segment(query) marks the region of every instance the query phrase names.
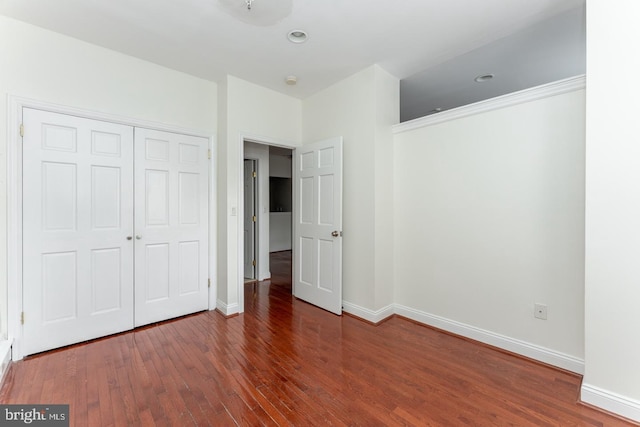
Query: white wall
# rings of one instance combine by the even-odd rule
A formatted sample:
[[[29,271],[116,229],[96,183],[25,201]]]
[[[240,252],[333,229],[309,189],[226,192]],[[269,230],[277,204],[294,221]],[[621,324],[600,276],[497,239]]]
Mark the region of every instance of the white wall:
[[[412,130],[397,134],[395,142],[395,281],[396,303],[420,313],[455,322],[552,351],[579,360],[583,359],[584,257],[584,89]],[[533,317],[534,302],[548,305],[548,320],[544,321]]]
[[[218,308],[227,315],[243,311],[243,296],[239,292],[243,282],[242,261],[242,220],[243,216],[242,190],[242,177],[243,143],[244,139],[289,147],[300,146],[301,132],[301,101],[228,75],[220,90],[220,121],[226,121],[220,124],[218,147],[219,161],[225,163],[220,168],[218,180],[219,225],[218,268]]]
[[[394,188],[393,184],[394,176],[394,136],[391,127],[399,122],[399,81],[380,69],[376,69],[375,77],[376,97],[375,157],[374,164],[375,169],[374,178],[375,191],[374,196],[374,212],[375,218],[374,229],[375,237],[374,250],[375,300],[373,309],[378,312],[382,311],[386,314],[390,305],[394,300],[395,251],[393,246],[394,214]]]
[[[269,252],[270,250],[270,233],[269,196],[269,185],[270,167],[269,146],[262,144],[258,144],[244,141],[244,159],[250,159],[257,160],[257,167],[258,175],[257,179],[258,193],[257,220],[258,234],[257,232],[258,244],[258,256],[257,261],[258,265],[257,280],[264,280],[271,277],[270,272]]]
[[[586,197],[585,374],[582,390],[583,400],[640,422],[640,280],[640,146],[637,105],[640,98],[640,57],[637,51],[637,42],[640,38],[640,28],[636,22],[640,12],[640,3],[636,0],[624,0],[609,2],[589,0],[587,6],[587,57],[588,87],[587,100]]]
[[[7,123],[7,98],[9,94],[47,102],[177,126],[214,134],[216,127],[216,110],[217,84],[203,80],[45,30],[0,16],[0,218],[0,332],[5,336],[7,323],[6,242],[6,204],[7,198],[6,175]]]
[[[270,217],[269,248],[270,252],[284,251],[292,249],[292,212],[271,212]],[[270,177],[292,178],[292,157],[270,153],[269,160],[270,166],[269,173]]]
[[[275,252],[288,250],[292,250],[292,212],[270,212],[270,237],[269,248],[270,252]]]
[[[391,217],[387,206],[391,201],[391,189],[387,181],[392,177],[391,172],[392,164],[389,149],[392,143],[391,125],[398,122],[398,81],[378,66],[372,66],[308,98],[303,101],[303,141],[312,142],[336,136],[343,136],[344,161],[343,194],[343,297],[345,309],[373,321],[380,308],[389,306],[392,302],[392,284],[389,280],[391,274],[382,273],[386,269],[392,269],[392,258],[384,259],[375,255],[391,252]],[[376,192],[379,186],[381,197],[377,199]]]

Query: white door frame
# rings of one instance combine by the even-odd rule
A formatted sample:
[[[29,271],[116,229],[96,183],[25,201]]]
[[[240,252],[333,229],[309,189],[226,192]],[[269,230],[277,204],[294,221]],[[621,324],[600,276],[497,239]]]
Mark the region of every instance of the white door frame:
[[[238,148],[238,186],[237,201],[244,201],[244,185],[242,184],[244,179],[244,143],[245,141],[263,145],[274,146],[293,150],[301,145],[290,142],[253,134],[241,132],[239,135]],[[238,243],[237,252],[237,280],[238,308],[237,313],[244,313],[244,244],[243,233],[244,203],[238,203],[238,210],[236,219],[237,223],[237,239]],[[295,206],[295,199],[293,204]]]
[[[12,361],[23,359],[21,345],[23,333],[21,321],[21,314],[23,310],[22,254],[22,141],[20,130],[22,111],[25,107],[131,126],[202,137],[209,139],[209,149],[215,154],[215,137],[201,131],[155,122],[71,107],[17,96],[8,95],[7,170],[7,289],[8,323],[7,327],[8,339],[12,344]],[[217,290],[215,279],[217,274],[216,253],[216,226],[217,222],[215,156],[210,156],[209,166],[209,278],[215,278],[209,290],[208,310],[215,310]]]
[[[253,246],[254,244],[253,259],[255,260],[255,264],[253,267],[253,280],[259,280],[259,238],[260,221],[256,220],[253,225]],[[259,205],[259,199],[258,178],[255,176],[253,187],[253,200],[254,212],[257,218],[260,218]],[[253,162],[253,166],[254,172],[258,173],[259,167],[259,159],[248,157],[243,160],[243,168],[245,167],[244,162],[249,161]],[[243,215],[245,214],[244,209],[245,204],[244,193],[244,181],[246,178],[245,176],[242,183],[243,187]],[[243,248],[243,260],[246,265],[246,258],[244,254],[244,247]],[[243,271],[243,277],[243,281],[246,277],[244,274],[247,271]],[[244,245],[244,239],[242,244]],[[244,222],[244,215],[243,220]]]

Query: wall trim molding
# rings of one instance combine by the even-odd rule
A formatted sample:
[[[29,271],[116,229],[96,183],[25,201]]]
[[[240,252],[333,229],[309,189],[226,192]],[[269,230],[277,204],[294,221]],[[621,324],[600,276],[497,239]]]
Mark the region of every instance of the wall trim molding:
[[[80,108],[33,99],[9,94],[9,101],[10,105],[18,105],[29,108],[51,112],[75,116],[89,119],[105,121],[113,123],[142,128],[176,133],[212,139],[212,133],[206,131],[183,127],[171,124],[167,124],[150,120],[140,119],[111,113],[107,113],[88,109]]]
[[[570,92],[586,88],[586,75],[577,76],[507,94],[449,110],[397,124],[392,127],[393,134],[397,134],[478,114],[523,103],[537,100]]]
[[[221,300],[217,298],[216,305],[216,309],[219,311],[226,317],[232,316],[236,314],[239,314],[238,305],[237,303],[227,304]]]
[[[585,403],[605,410],[640,423],[640,401],[634,400],[592,385],[583,382],[580,395],[580,400]]]
[[[394,314],[394,306],[395,305],[391,304],[380,309],[374,311],[346,301],[342,302],[343,307],[343,311],[352,315],[360,318],[369,322],[376,324],[390,317]]]
[[[415,321],[452,333],[484,343],[502,349],[579,374],[584,374],[584,360],[540,346],[482,329],[405,306],[397,304],[395,306],[395,313]]]
[[[9,340],[4,340],[0,341],[0,388],[4,383],[5,377],[10,365],[11,361],[11,353],[12,339],[7,339]]]

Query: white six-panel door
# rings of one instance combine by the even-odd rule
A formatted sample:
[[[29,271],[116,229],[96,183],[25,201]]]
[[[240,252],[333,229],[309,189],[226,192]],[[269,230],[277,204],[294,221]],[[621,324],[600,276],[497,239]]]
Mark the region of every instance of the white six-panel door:
[[[208,266],[207,262],[208,246],[208,140],[204,138],[136,128],[135,135],[135,325],[138,326],[207,309],[208,305]]]
[[[294,186],[296,207],[294,211],[294,252],[293,256],[294,288],[294,296],[337,314],[342,314],[342,136],[308,145],[295,149]]]
[[[130,329],[133,323],[133,241],[126,239],[133,234],[133,131],[132,127],[24,108],[23,117],[26,131],[23,140],[23,268],[24,354],[30,354]]]

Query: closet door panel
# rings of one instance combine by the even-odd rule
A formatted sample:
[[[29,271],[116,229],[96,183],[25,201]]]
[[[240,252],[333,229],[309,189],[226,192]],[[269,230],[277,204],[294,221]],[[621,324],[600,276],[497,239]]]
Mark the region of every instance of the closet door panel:
[[[135,217],[136,253],[135,325],[139,326],[208,309],[208,269],[207,265],[208,249],[208,139],[145,129],[135,128]]]
[[[25,108],[22,113],[25,132],[23,140],[23,267],[24,355],[31,354],[127,330],[133,328],[133,261],[134,241],[126,238],[133,234],[133,127]]]

